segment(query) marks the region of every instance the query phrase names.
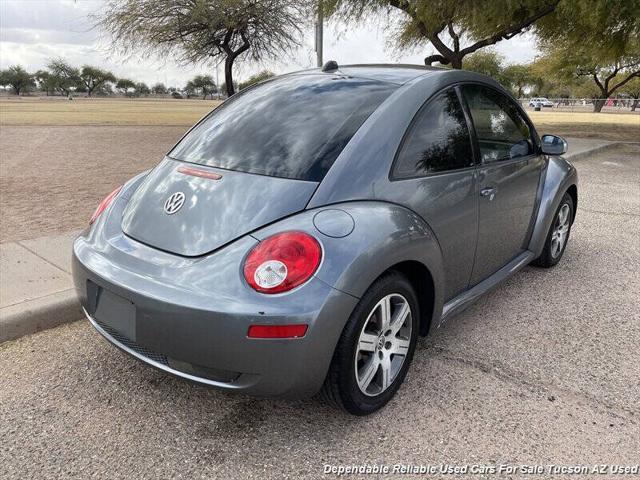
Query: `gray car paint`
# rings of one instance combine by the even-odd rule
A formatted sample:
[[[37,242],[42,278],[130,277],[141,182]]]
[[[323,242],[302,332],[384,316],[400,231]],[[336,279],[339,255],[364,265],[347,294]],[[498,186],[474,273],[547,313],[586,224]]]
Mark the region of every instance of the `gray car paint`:
[[[536,154],[527,157],[484,165],[478,167],[479,189],[491,188],[491,194],[487,196],[479,196],[479,220],[475,261],[470,284],[475,285],[499,269],[527,248],[528,231],[534,211],[537,189],[544,161],[541,155]]]
[[[161,175],[147,182],[143,174],[130,181],[96,223],[75,241],[73,249],[74,280],[83,306],[91,319],[102,288],[136,305],[136,344],[130,344],[95,325],[111,342],[155,366],[179,376],[229,390],[240,390],[251,394],[296,396],[313,394],[321,386],[339,336],[357,301],[381,273],[406,261],[423,266],[433,284],[432,301],[423,316],[428,325],[438,326],[540,254],[556,210],[567,188],[578,185],[575,169],[561,157],[534,155],[518,178],[529,195],[520,199],[510,215],[518,215],[514,241],[500,253],[503,265],[485,267],[487,274],[473,285],[472,274],[475,252],[482,167],[402,181],[393,181],[388,177],[393,159],[405,132],[416,112],[431,96],[445,88],[467,82],[481,83],[503,91],[497,83],[482,75],[458,71],[367,66],[342,68],[344,73],[384,77],[404,84],[371,115],[350,141],[311,197],[305,185],[292,188],[294,203],[290,210],[281,206],[245,228],[229,233],[201,226],[191,235],[187,221],[177,221],[184,232],[178,243],[155,249],[147,244],[162,241],[153,237],[153,226],[140,224],[130,237],[122,229],[137,223],[126,214],[132,199],[142,202],[145,193],[139,185],[152,185],[149,209],[161,209],[165,199],[160,193]],[[261,295],[247,286],[241,272],[243,259],[257,242],[276,232],[295,229],[313,234],[323,246],[323,261],[311,280],[294,290],[278,295]],[[289,340],[257,340],[245,338],[248,326],[254,323],[280,323],[307,322],[310,330],[304,338]],[[192,374],[199,366],[239,374],[234,381],[218,381]],[[155,363],[142,353],[151,350],[177,360],[168,366]],[[154,172],[173,174],[171,162],[163,162]],[[234,198],[235,193],[213,194],[219,203]],[[200,181],[188,191],[199,196]],[[162,251],[181,249],[183,255]],[[309,199],[304,208],[299,205],[307,195]],[[250,222],[251,212],[240,211]],[[508,258],[518,241],[521,247]],[[500,193],[510,187],[499,186]]]
[[[142,242],[166,251],[188,256],[199,256],[215,250],[227,243],[263,225],[303,209],[315,191],[317,182],[295,181],[285,179],[225,170],[198,165],[198,170],[222,175],[218,180],[179,173],[178,168],[186,164],[167,157],[150,173],[132,196],[124,212],[122,226],[124,233]],[[183,192],[187,198],[180,214],[166,215],[162,208],[166,199],[174,192]]]

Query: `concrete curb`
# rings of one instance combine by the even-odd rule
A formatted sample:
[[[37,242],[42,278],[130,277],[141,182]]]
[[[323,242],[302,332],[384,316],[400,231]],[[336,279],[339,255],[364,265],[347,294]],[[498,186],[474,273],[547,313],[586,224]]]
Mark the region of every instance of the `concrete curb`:
[[[75,289],[71,288],[50,295],[3,308],[0,318],[0,344],[7,341],[16,339],[22,336],[30,334],[84,318],[83,314],[77,299]]]
[[[10,306],[2,308],[0,315],[0,344],[7,341],[16,339],[23,336],[85,318],[78,302],[74,288],[69,284],[69,288],[40,298],[29,300]],[[564,155],[568,160],[573,161],[578,160],[623,144],[632,142],[612,142],[606,144],[580,151],[572,155]]]
[[[621,145],[628,142],[612,142],[592,148],[572,154],[567,154],[563,156],[570,161],[580,160],[580,159],[591,156],[595,154],[601,153],[607,150]]]

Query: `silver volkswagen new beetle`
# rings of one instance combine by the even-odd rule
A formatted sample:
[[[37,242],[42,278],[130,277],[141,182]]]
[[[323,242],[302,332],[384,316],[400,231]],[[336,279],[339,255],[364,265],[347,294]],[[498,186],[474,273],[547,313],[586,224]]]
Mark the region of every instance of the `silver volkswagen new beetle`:
[[[568,147],[562,138],[550,135],[540,137],[522,108],[498,83],[483,75],[462,71],[409,66],[360,65],[340,66],[330,61],[324,68],[283,75],[242,91],[206,116],[188,132],[154,169],[137,176],[105,198],[72,248],[75,286],[87,317],[96,330],[117,347],[152,366],[185,379],[227,390],[266,396],[304,396],[321,392],[327,400],[355,415],[369,414],[385,405],[401,386],[410,365],[418,336],[426,334],[530,262],[543,268],[555,265],[563,256],[578,203],[576,169],[560,156]]]

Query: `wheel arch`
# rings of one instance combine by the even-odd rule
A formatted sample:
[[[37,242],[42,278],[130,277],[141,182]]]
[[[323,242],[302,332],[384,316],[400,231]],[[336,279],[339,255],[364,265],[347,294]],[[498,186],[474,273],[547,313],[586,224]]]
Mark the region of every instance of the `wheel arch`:
[[[573,184],[568,187],[567,192],[571,197],[573,202],[573,213],[572,224],[575,220],[576,214],[577,213],[578,201],[578,194],[577,185]]]
[[[435,287],[433,277],[430,271],[425,265],[418,261],[412,260],[407,260],[399,263],[390,267],[384,272],[393,271],[397,271],[405,276],[409,281],[415,290],[418,300],[420,316],[419,319],[419,329],[420,335],[425,336],[429,333],[434,315],[435,297]]]
[[[529,243],[529,250],[533,252],[537,257],[542,253],[549,229],[552,223],[554,215],[565,193],[569,193],[574,201],[574,219],[576,210],[578,197],[577,187],[578,183],[578,178],[576,170],[570,163],[563,158],[558,156],[550,156],[547,167],[542,178],[543,183],[542,188],[542,192],[532,234]]]

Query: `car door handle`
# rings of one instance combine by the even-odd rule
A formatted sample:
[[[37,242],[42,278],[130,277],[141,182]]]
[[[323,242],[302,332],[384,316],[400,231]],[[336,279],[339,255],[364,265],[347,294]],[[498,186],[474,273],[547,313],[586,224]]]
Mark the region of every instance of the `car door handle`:
[[[497,189],[496,188],[488,187],[490,188],[485,188],[480,191],[480,195],[484,197],[489,197],[489,200],[492,201],[496,193]]]

